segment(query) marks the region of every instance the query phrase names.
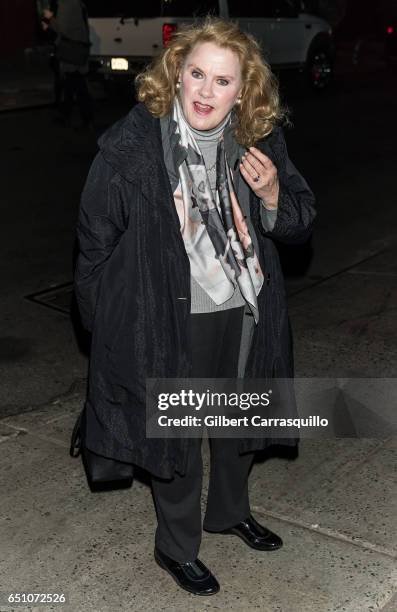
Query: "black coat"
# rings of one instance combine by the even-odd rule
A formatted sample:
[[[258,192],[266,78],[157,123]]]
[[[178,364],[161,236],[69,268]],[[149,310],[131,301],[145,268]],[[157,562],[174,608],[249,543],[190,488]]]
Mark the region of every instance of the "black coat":
[[[83,324],[92,334],[88,392],[86,404],[87,424],[86,448],[105,456],[136,464],[161,477],[170,477],[176,471],[184,473],[189,440],[145,438],[145,378],[188,378],[191,370],[191,352],[187,331],[190,308],[190,264],[185,250],[170,183],[164,163],[159,119],[154,118],[143,104],[138,104],[128,115],[110,128],[99,140],[100,150],[92,164],[82,196],[77,232],[80,248],[75,275],[75,290]],[[304,242],[309,237],[314,216],[314,196],[303,179],[289,161],[281,127],[275,129],[271,135],[256,144],[277,165],[280,183],[279,209],[273,231],[265,232],[260,222],[258,197],[250,190],[251,218],[258,238],[260,263],[267,279],[258,297],[260,317],[255,330],[246,368],[247,378],[293,377],[292,345],[283,277],[274,240],[290,243]],[[263,448],[273,443],[297,444],[296,439],[241,439],[240,452]],[[290,415],[295,415],[295,402],[291,397]]]

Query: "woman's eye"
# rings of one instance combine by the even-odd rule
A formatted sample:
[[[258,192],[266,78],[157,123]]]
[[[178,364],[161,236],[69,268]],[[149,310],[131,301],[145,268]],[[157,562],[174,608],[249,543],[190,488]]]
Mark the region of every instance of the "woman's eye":
[[[196,70],[192,70],[191,74],[195,79],[199,79],[203,78],[203,77],[202,73]],[[218,84],[219,84],[223,86],[227,86],[229,83],[230,82],[226,79],[222,79],[222,78],[217,80]]]

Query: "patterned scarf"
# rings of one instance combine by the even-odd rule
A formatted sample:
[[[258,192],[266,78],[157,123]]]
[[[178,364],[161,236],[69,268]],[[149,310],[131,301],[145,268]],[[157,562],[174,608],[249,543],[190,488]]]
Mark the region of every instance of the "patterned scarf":
[[[259,319],[257,297],[265,280],[255,250],[233,186],[231,171],[227,161],[223,137],[218,141],[216,163],[216,189],[215,200],[212,192],[203,157],[183,113],[179,100],[175,98],[173,109],[173,118],[177,124],[176,132],[180,139],[179,143],[186,151],[185,161],[178,167],[179,183],[174,193],[175,204],[181,226],[181,231],[187,253],[190,261],[191,273],[195,279],[218,306],[231,298],[238,286],[257,323]]]

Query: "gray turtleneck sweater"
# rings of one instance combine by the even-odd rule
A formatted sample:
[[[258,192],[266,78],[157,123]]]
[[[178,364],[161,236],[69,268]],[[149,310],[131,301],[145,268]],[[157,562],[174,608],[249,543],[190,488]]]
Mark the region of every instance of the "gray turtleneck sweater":
[[[229,120],[229,115],[223,123],[211,130],[203,131],[190,127],[203,156],[209,179],[210,185],[215,197],[216,181],[216,164],[217,144],[223,132],[225,126]],[[238,286],[236,288],[231,298],[218,306],[201,287],[191,275],[191,313],[206,313],[218,311],[222,311],[233,308],[244,306],[246,302]],[[262,215],[262,222],[265,222],[267,230],[271,230],[275,222],[277,211],[271,211],[262,206],[265,212]]]

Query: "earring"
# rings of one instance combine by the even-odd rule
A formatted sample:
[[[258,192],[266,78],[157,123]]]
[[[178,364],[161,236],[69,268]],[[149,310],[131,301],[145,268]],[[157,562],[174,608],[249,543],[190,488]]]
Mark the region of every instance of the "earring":
[[[179,80],[176,84],[176,89],[179,90],[181,85],[181,83]]]
[[[237,98],[235,103],[236,105],[240,105],[242,101],[242,97],[241,96]]]

